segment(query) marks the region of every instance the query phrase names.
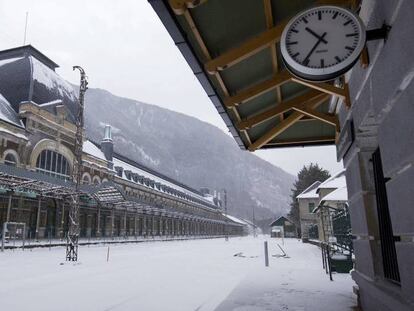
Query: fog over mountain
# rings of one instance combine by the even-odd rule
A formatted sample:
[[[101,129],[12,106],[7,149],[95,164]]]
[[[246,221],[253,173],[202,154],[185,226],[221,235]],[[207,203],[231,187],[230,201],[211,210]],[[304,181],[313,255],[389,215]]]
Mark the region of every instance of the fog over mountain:
[[[293,176],[250,153],[239,149],[233,139],[216,127],[189,116],[152,105],[116,96],[104,90],[98,89],[89,89],[86,94],[85,105],[87,136],[99,143],[103,134],[103,124],[112,124],[115,151],[194,188],[207,187],[211,189],[226,189],[228,194],[228,209],[231,214],[248,219],[252,218],[253,206],[257,219],[268,218],[288,212],[289,197],[294,178]],[[197,103],[193,103],[196,109]]]

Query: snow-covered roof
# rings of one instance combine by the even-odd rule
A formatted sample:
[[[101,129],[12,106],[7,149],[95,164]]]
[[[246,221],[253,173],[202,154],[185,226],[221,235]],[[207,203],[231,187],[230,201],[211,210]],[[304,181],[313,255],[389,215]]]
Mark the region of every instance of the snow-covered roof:
[[[140,168],[132,165],[121,160],[114,156],[113,161],[114,167],[122,167],[123,169],[122,174],[122,178],[126,180],[133,180],[127,178],[127,171],[129,171],[133,174],[136,174],[152,181],[152,183],[159,183],[161,187],[154,187],[149,184],[148,186],[144,183],[143,185],[154,189],[162,192],[166,192],[165,187],[168,187],[199,200],[210,205],[212,205],[211,201],[198,193],[190,190],[158,176]]]
[[[344,202],[348,201],[348,197],[347,188],[346,186],[337,189],[323,197],[322,202]]]
[[[314,183],[307,188],[295,198],[300,199],[318,199],[319,197],[319,195],[317,193],[318,186],[322,183],[319,181],[315,181]]]
[[[106,160],[106,159],[103,153],[95,144],[88,140],[85,140],[83,144],[83,152],[84,152],[95,157],[99,159]]]
[[[329,178],[319,185],[317,189],[317,193],[319,193],[319,190],[322,189],[335,189],[339,188],[346,187],[346,181],[345,174],[345,170],[341,170],[341,171],[334,175]]]
[[[281,216],[279,217],[275,220],[270,223],[269,226],[275,226],[273,225],[281,219],[287,220],[288,221],[293,224],[294,224],[294,222],[285,216]]]
[[[234,216],[232,216],[228,214],[227,215],[223,213],[224,216],[228,218],[234,222],[239,223],[244,225],[248,225],[250,224],[245,221]]]
[[[0,95],[0,120],[2,120],[9,123],[17,126],[23,128],[24,126],[18,115],[14,109],[12,108],[10,104],[5,97],[1,94]]]
[[[1,67],[7,64],[12,63],[16,61],[20,60],[24,57],[13,57],[15,58],[4,59],[0,60],[0,67]]]
[[[0,92],[8,101],[16,113],[19,111],[19,106],[21,102],[32,102],[38,104],[41,108],[54,113],[54,105],[57,100],[62,100],[62,104],[66,106],[68,111],[67,120],[74,122],[78,110],[77,93],[71,85],[54,71],[58,65],[37,50],[30,46],[25,46],[0,52]],[[41,104],[48,103],[45,105]]]
[[[15,133],[5,128],[0,127],[0,132],[9,134],[14,136],[20,138],[27,140],[28,140],[28,137],[26,135],[18,133]]]

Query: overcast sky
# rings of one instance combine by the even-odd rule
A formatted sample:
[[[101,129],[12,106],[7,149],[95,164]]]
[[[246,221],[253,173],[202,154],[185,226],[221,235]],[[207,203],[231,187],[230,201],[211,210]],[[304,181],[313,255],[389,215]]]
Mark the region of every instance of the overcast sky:
[[[29,12],[26,44],[31,44],[61,66],[57,72],[72,83],[78,83],[79,77],[78,72],[72,72],[72,65],[82,65],[89,77],[89,86],[93,88],[103,88],[117,95],[134,99],[163,107],[199,118],[228,132],[222,120],[191,71],[162,24],[146,0],[124,0],[120,1],[106,0],[73,0],[67,1],[45,0],[0,0],[0,50],[23,45],[26,13]],[[342,168],[342,164],[336,162],[335,146],[321,147],[295,148],[259,151],[255,153],[259,156],[295,175],[302,166],[311,162],[318,163],[332,173]]]

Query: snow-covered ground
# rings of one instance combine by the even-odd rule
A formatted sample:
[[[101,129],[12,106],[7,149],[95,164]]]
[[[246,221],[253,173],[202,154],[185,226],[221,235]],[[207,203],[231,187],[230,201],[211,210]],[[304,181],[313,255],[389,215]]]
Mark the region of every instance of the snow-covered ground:
[[[356,303],[352,293],[352,281],[349,275],[335,274],[333,283],[322,269],[320,252],[317,247],[304,244],[292,239],[286,239],[284,247],[290,258],[270,257],[270,267],[264,267],[263,242],[267,238],[270,248],[269,254],[281,254],[276,244],[279,240],[262,237],[257,238],[247,237],[243,238],[232,238],[227,242],[223,239],[178,241],[116,245],[110,245],[109,263],[107,259],[107,246],[81,246],[80,251],[80,261],[76,264],[64,262],[64,248],[21,250],[8,250],[0,254],[0,310],[79,310],[122,310],[145,311],[160,310],[164,311],[211,310],[280,310],[303,311],[324,310],[335,311],[350,310]],[[240,252],[242,256],[233,256]]]

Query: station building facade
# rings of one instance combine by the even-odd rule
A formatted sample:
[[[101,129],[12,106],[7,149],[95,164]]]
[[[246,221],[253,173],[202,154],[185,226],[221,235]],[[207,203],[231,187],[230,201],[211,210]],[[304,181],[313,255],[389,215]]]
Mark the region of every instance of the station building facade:
[[[360,16],[368,29],[380,28],[384,23],[392,27],[386,39],[367,42],[368,61],[364,66],[356,65],[348,76],[350,95],[352,105],[349,110],[342,106],[339,113],[342,134],[338,144],[338,157],[343,158],[346,174],[355,258],[355,269],[351,275],[358,285],[361,303],[363,310],[389,311],[394,310],[414,310],[414,215],[413,211],[414,193],[414,124],[413,120],[414,114],[414,58],[413,22],[414,1],[406,0],[364,0],[361,4]]]
[[[76,127],[77,97],[72,87],[55,72],[56,64],[31,45],[0,52],[0,226],[5,222],[26,223],[26,236],[37,239],[48,238],[63,238],[68,230],[68,213],[75,190],[72,176]],[[246,230],[242,222],[234,221],[223,214],[221,201],[216,197],[206,195],[194,189],[115,152],[110,127],[106,125],[101,142],[91,142],[84,134],[80,217],[80,236],[90,238],[98,237],[159,236],[200,236],[243,235]]]

